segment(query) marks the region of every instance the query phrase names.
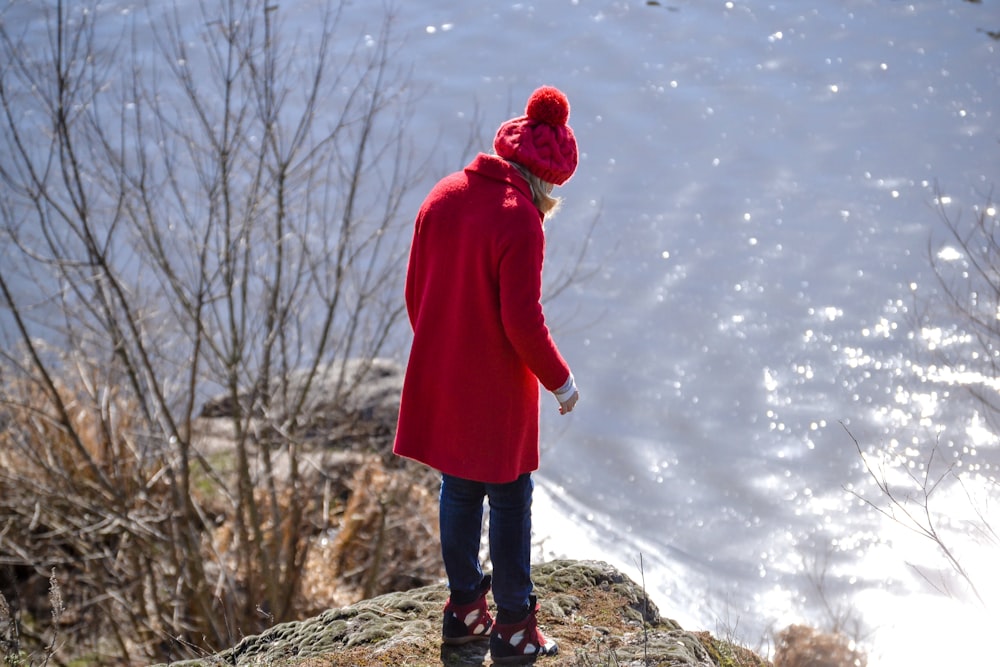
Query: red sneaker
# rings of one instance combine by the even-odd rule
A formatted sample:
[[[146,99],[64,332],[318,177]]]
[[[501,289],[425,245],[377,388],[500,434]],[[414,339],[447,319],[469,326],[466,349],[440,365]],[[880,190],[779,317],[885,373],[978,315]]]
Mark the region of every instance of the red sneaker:
[[[533,594],[530,598],[530,612],[524,620],[511,624],[496,624],[490,639],[490,650],[492,661],[499,664],[524,664],[533,662],[538,657],[558,654],[558,647],[555,641],[546,638],[537,627],[537,615],[538,607],[536,599]]]
[[[464,644],[470,642],[488,639],[495,622],[489,611],[486,596],[491,586],[491,575],[485,575],[482,580],[479,589],[479,597],[471,603],[460,605],[453,604],[451,598],[447,601],[444,611],[442,634],[442,643],[450,645]]]

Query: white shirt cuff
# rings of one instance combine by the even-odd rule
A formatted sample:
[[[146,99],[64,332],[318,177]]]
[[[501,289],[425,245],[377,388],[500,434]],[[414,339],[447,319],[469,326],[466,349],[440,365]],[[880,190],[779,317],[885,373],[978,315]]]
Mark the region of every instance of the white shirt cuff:
[[[558,401],[562,403],[568,399],[578,390],[572,372],[566,382],[561,388],[553,392]]]

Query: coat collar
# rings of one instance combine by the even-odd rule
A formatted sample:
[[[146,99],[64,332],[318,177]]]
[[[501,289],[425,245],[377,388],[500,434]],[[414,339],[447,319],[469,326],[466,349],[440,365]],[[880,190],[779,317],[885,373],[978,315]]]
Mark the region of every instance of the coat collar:
[[[530,200],[532,199],[531,188],[524,176],[511,164],[502,158],[484,153],[479,153],[465,169],[466,172],[474,172],[491,179],[506,183],[518,189]]]

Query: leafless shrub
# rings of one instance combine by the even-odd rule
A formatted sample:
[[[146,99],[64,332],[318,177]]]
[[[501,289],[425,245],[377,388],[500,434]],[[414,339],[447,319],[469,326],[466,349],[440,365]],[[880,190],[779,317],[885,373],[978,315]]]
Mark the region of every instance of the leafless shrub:
[[[813,625],[818,632],[846,638],[857,646],[861,646],[867,638],[869,633],[857,608],[844,597],[837,596],[834,590],[835,584],[830,575],[834,546],[830,543],[825,549],[817,548],[803,556],[802,572],[809,585],[809,590],[802,591],[803,597],[810,599],[810,607],[819,610],[819,614],[814,620]]]
[[[938,363],[957,374],[963,374],[970,379],[962,384],[974,397],[995,433],[997,429],[996,417],[1000,414],[1000,396],[996,382],[1000,379],[1000,237],[1000,215],[991,191],[983,197],[983,202],[974,206],[971,211],[954,210],[948,205],[949,198],[936,188],[934,201],[939,222],[951,251],[943,253],[934,234],[929,241],[928,258],[939,287],[938,292],[928,295],[917,312],[916,328],[952,328],[968,342],[961,345],[935,345],[933,352]]]
[[[198,3],[198,17],[150,5],[150,31],[97,5],[59,2],[33,11],[31,26],[0,21],[0,417],[0,582],[5,588],[47,578],[53,567],[65,574],[58,625],[96,662],[174,659],[224,647],[266,625],[292,618],[315,522],[309,519],[320,493],[302,467],[320,384],[328,405],[344,403],[362,384],[402,316],[400,268],[408,239],[398,207],[421,173],[407,153],[406,124],[412,94],[390,35],[391,16],[365,39],[339,29],[343,6],[329,3],[305,33],[289,41],[278,6],[259,0]],[[226,449],[209,449],[200,434],[199,405],[218,393],[228,396]],[[31,626],[41,622],[38,610],[24,608]],[[359,360],[350,374],[344,359]],[[319,380],[332,367],[340,374]]]
[[[961,485],[961,479],[953,464],[936,464],[938,447],[932,448],[925,463],[917,469],[905,468],[905,482],[890,484],[886,470],[867,456],[854,436],[848,431],[863,461],[870,478],[874,482],[877,492],[872,498],[853,490],[853,495],[888,519],[924,538],[935,545],[953,573],[957,574],[980,603],[986,604],[977,587],[975,580],[966,569],[941,526],[944,519],[932,506],[932,497],[948,481]],[[1000,546],[1000,540],[984,514],[980,513],[981,526],[978,531],[989,543]],[[955,594],[944,581],[938,582],[931,581],[918,568],[917,572],[942,593],[949,595]]]
[[[413,534],[432,540],[424,512],[427,490],[390,467],[367,467],[355,480],[363,494],[331,482],[330,462],[317,450],[359,446],[369,454],[386,445],[388,404],[366,405],[358,397],[386,376],[383,359],[404,316],[402,281],[412,212],[400,210],[412,189],[433,175],[409,153],[408,126],[416,91],[391,34],[391,11],[373,31],[346,25],[349,2],[328,0],[292,35],[284,6],[261,0],[238,0],[119,8],[54,0],[49,4],[13,3],[0,12],[0,591],[20,591],[9,618],[22,621],[5,646],[44,647],[45,586],[53,567],[60,573],[62,609],[55,627],[91,664],[173,660],[213,652],[305,610],[303,577],[328,530],[341,531],[334,560],[351,596],[401,583],[399,568],[410,565],[417,582],[433,569],[420,545],[398,539],[404,517],[393,504],[417,509]],[[555,278],[555,294],[584,269],[580,256]]]
[[[933,235],[927,252],[939,289],[927,293],[914,309],[914,338],[924,344],[922,332],[943,330],[946,345],[933,341],[918,353],[930,352],[944,379],[969,392],[989,429],[996,435],[1000,403],[997,392],[1000,370],[1000,217],[990,192],[982,203],[973,207],[971,216],[950,208],[949,199],[936,188],[934,202],[946,240],[939,246]],[[960,457],[946,457],[935,435],[931,437],[921,460],[903,460],[889,449],[866,451],[852,434],[848,431],[876,491],[869,496],[852,489],[854,495],[886,518],[926,539],[937,548],[948,568],[982,605],[986,605],[973,574],[969,572],[944,526],[948,518],[935,507],[934,499],[948,487],[964,489],[976,521],[963,531],[985,546],[1000,547],[1000,534],[992,523],[986,506],[969,490],[972,479],[986,488],[986,504],[996,495],[998,481],[987,465],[983,474],[964,464]],[[943,576],[933,579],[919,568],[916,572],[943,594],[954,596],[957,592]]]

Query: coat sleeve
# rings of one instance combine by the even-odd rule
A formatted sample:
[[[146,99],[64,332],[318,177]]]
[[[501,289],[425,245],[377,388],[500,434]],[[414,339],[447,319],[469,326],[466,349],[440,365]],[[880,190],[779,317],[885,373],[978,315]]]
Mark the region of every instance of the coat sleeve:
[[[570,370],[552,338],[546,323],[541,302],[544,238],[542,226],[533,209],[534,216],[521,216],[508,228],[499,264],[499,291],[501,318],[506,335],[521,358],[546,389],[553,391],[563,386],[570,376]]]

